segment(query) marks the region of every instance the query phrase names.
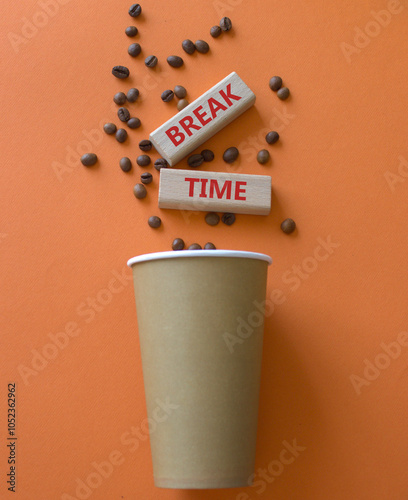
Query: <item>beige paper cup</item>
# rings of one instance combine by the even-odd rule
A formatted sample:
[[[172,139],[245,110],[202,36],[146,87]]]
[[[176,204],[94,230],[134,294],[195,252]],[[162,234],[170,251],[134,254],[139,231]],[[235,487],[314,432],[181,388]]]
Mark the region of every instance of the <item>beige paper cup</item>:
[[[270,257],[259,253],[222,250],[195,250],[189,251],[151,253],[133,258],[127,262],[133,271],[136,306],[140,341],[155,485],[167,488],[223,488],[249,486],[249,476],[254,473],[255,452],[264,318],[260,310],[266,294],[267,269],[271,261]]]

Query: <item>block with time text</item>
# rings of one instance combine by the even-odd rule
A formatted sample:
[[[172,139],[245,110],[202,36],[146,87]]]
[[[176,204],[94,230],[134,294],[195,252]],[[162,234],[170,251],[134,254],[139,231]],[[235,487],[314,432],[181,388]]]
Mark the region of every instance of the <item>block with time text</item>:
[[[255,101],[255,95],[236,73],[233,72],[218,83],[150,134],[150,139],[157,151],[166,159],[171,167],[219,131],[252,106]]]

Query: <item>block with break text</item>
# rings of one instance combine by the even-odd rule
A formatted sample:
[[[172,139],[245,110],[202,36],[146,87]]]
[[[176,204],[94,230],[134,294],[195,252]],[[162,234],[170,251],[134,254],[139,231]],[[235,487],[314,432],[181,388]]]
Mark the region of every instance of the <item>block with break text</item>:
[[[271,207],[271,176],[254,175],[172,169],[161,169],[159,192],[159,208],[205,211],[227,212],[247,214],[268,215]]]
[[[185,108],[150,134],[150,139],[156,149],[168,163],[172,166],[227,125],[253,105],[255,101],[255,95],[236,73],[232,73],[222,80]]]

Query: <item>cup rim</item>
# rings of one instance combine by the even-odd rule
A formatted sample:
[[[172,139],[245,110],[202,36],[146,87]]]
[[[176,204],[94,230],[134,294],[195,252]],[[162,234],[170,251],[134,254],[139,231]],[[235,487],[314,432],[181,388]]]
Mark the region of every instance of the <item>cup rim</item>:
[[[247,258],[265,261],[270,265],[272,264],[272,258],[265,254],[255,252],[219,249],[210,249],[206,250],[193,250],[171,251],[156,252],[139,255],[132,258],[127,261],[127,265],[131,267],[135,264],[155,260],[178,258],[201,257],[228,257]]]

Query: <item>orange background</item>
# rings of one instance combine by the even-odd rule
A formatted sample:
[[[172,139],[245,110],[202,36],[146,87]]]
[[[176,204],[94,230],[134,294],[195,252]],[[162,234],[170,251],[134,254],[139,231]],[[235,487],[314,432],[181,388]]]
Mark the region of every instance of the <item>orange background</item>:
[[[0,196],[1,328],[2,347],[0,413],[2,448],[0,498],[13,498],[6,488],[7,382],[17,382],[17,499],[42,500],[76,498],[77,477],[83,481],[117,449],[123,461],[89,496],[92,500],[135,499],[168,499],[403,500],[408,498],[408,456],[407,417],[408,347],[394,344],[395,360],[379,355],[408,328],[407,297],[407,199],[408,189],[407,110],[408,5],[384,1],[296,2],[223,0],[213,2],[177,0],[143,2],[143,16],[134,20],[126,13],[131,2],[68,0],[44,18],[41,1],[1,2],[2,53],[1,104],[2,109]],[[137,254],[170,249],[174,237],[182,237],[187,243],[213,241],[218,247],[264,252],[275,260],[269,271],[268,294],[279,288],[286,298],[266,320],[256,469],[272,468],[286,441],[306,448],[269,483],[257,474],[258,487],[209,491],[166,490],[154,488],[149,444],[145,439],[133,453],[120,437],[147,418],[132,285],[124,278],[113,297],[103,293],[117,273],[131,278],[125,260]],[[239,146],[242,155],[231,171],[271,175],[274,188],[271,216],[238,216],[234,226],[207,227],[202,215],[157,210],[158,173],[150,166],[154,179],[145,200],[135,200],[132,190],[142,170],[135,163],[139,141],[176,112],[176,102],[162,103],[160,92],[179,83],[187,88],[190,102],[234,70],[257,95],[256,106],[204,145],[214,150],[217,158],[203,169],[225,171],[221,153],[229,146]],[[133,86],[140,88],[141,100],[128,108],[143,121],[141,129],[129,131],[129,140],[123,145],[99,131],[104,121],[117,121],[112,95]],[[72,326],[80,329],[64,348],[49,352],[54,358],[23,377],[22,367],[33,369],[33,351],[43,352],[53,335]],[[90,141],[99,158],[98,167],[86,168],[68,155]],[[185,38],[208,40],[211,50],[207,55],[184,55],[179,44]],[[280,74],[293,95],[283,103],[268,87],[269,77]],[[234,30],[213,41],[208,31],[225,14],[232,19]],[[356,27],[371,33],[346,60],[341,43],[352,45]],[[384,28],[374,24],[371,11],[393,8],[400,8]],[[329,238],[338,245],[324,261],[312,257],[320,241]],[[110,74],[115,64],[129,65],[132,78],[120,82]],[[372,368],[365,385],[353,386],[352,375],[363,377],[367,363],[384,363],[380,370]],[[295,218],[299,230],[287,237],[278,227],[285,217]],[[256,151],[264,147],[271,151],[272,162],[262,167],[255,161]],[[279,130],[282,141],[269,147],[262,138],[269,129]],[[183,69],[169,68],[165,60],[170,53],[184,56]],[[136,60],[127,55],[127,45],[139,41],[144,51]],[[119,158],[128,155],[135,164],[128,175],[119,170]],[[156,231],[147,226],[147,217],[160,214],[164,225]],[[157,70],[146,69],[142,60],[152,53],[160,60]],[[26,18],[42,26],[21,39]],[[140,28],[136,39],[127,39],[123,30],[132,23]],[[98,297],[105,303],[89,314],[86,300]],[[301,266],[301,278],[293,278],[294,266]],[[66,166],[59,179],[54,169]]]

